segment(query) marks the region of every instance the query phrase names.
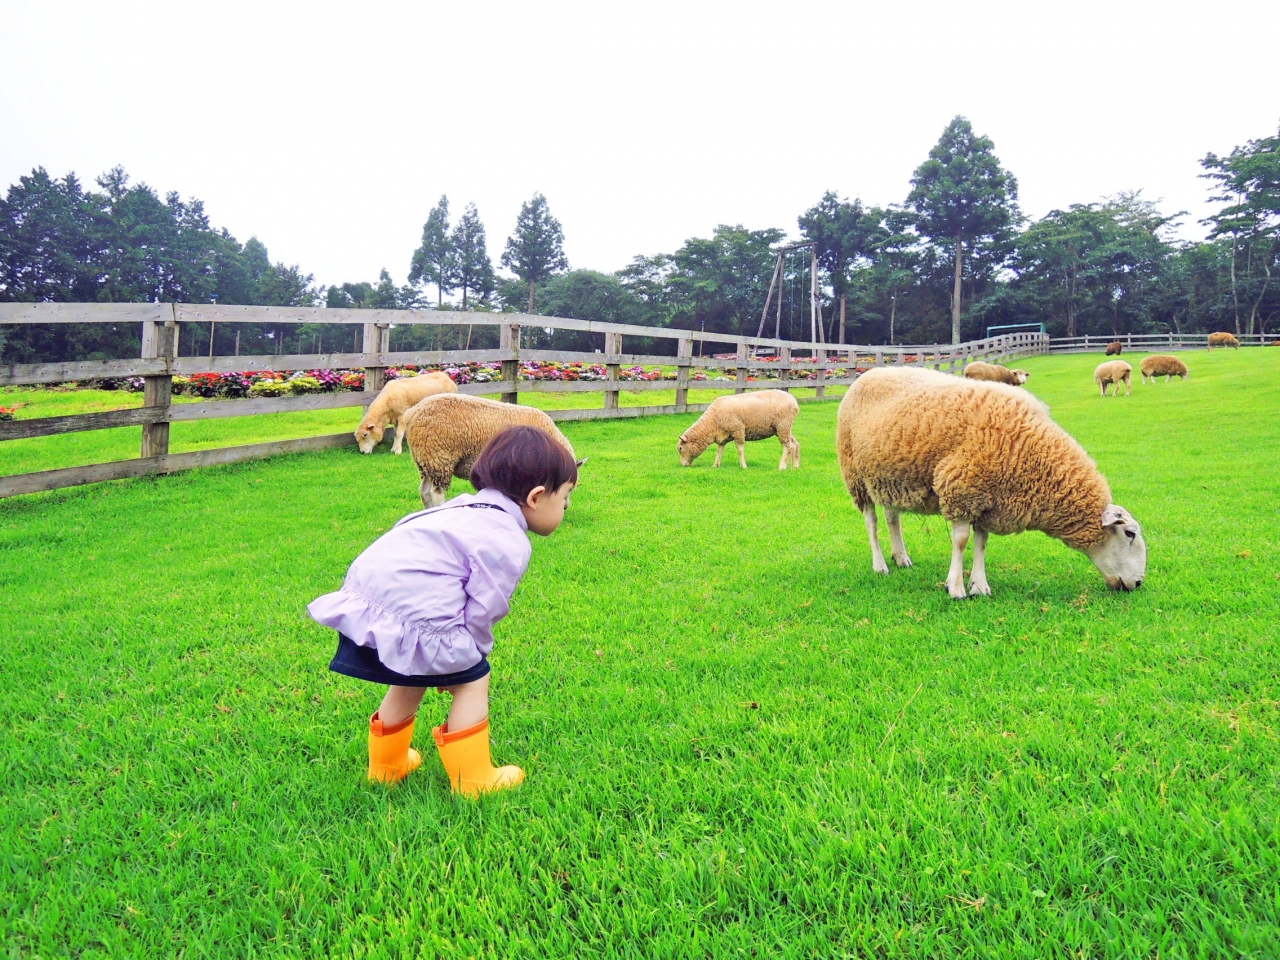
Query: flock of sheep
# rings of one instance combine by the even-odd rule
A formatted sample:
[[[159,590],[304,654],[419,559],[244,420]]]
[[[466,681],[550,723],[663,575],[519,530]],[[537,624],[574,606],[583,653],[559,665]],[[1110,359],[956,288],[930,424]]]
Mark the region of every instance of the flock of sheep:
[[[951,525],[952,559],[945,587],[952,598],[991,594],[984,557],[988,535],[1039,530],[1088,555],[1111,589],[1131,591],[1144,581],[1147,552],[1140,525],[1124,508],[1113,503],[1108,483],[1080,445],[1051,419],[1047,406],[1021,388],[1029,373],[975,361],[959,377],[919,368],[874,369],[859,377],[840,403],[835,440],[844,483],[865,521],[875,573],[890,572],[878,538],[877,505],[883,512],[896,566],[912,566],[902,535],[901,513],[940,514]],[[399,455],[405,438],[421,477],[421,498],[427,508],[444,503],[452,478],[468,479],[473,462],[491,438],[508,426],[525,425],[543,430],[574,456],[572,445],[547,414],[537,409],[462,395],[448,374],[434,373],[389,382],[368,408],[355,434],[361,453],[371,453],[392,423],[397,427],[392,450]],[[686,467],[713,444],[718,448],[713,466],[719,467],[726,444],[734,442],[741,467],[746,468],[744,443],[777,435],[782,447],[781,470],[800,467],[799,443],[792,429],[800,408],[795,398],[783,390],[720,397],[678,438],[677,453]],[[1139,364],[1144,382],[1188,376],[1186,364],[1176,356],[1154,355]],[[1113,359],[1098,366],[1093,377],[1105,397],[1109,385],[1131,387],[1131,365]],[[1240,346],[1234,335],[1211,334],[1209,346]],[[964,553],[971,540],[974,553],[967,590],[964,581]],[[1121,353],[1122,343],[1108,345],[1107,356]]]

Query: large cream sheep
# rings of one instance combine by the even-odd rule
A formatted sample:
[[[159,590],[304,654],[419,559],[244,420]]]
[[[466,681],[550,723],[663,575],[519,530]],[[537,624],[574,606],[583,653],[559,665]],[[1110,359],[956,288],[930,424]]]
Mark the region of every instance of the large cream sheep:
[[[458,394],[442,394],[424,399],[403,414],[410,452],[420,472],[422,501],[427,508],[442,504],[446,499],[452,478],[469,479],[474,461],[492,438],[506,428],[519,425],[535,427],[548,434],[573,455],[572,445],[545,413],[534,408]]]
[[[1228,332],[1215,332],[1208,335],[1207,349],[1211,350],[1215,346],[1239,349],[1240,343],[1238,339],[1232,334]]]
[[[408,409],[427,397],[442,393],[457,393],[457,386],[447,373],[434,372],[389,381],[369,405],[355,434],[361,454],[370,454],[382,440],[387,426],[392,423],[397,424],[391,452],[397,455],[401,454],[405,431],[403,415]]]
[[[688,467],[714,442],[718,447],[713,467],[720,467],[724,446],[732,440],[737,448],[741,467],[746,469],[744,442],[764,439],[777,435],[783,448],[779,470],[786,470],[789,458],[793,468],[800,467],[800,446],[791,429],[799,410],[798,401],[790,394],[781,390],[765,390],[757,392],[716,398],[699,419],[680,436],[677,446],[682,465]]]
[[[1114,397],[1119,395],[1119,387],[1122,382],[1127,386],[1126,396],[1131,394],[1131,380],[1132,366],[1126,361],[1112,360],[1101,364],[1095,369],[1094,378],[1095,382],[1100,388],[1102,396],[1107,396],[1107,387],[1115,383]]]
[[[1159,376],[1165,376],[1167,383],[1174,375],[1186,380],[1189,372],[1185,363],[1179,358],[1168,355],[1152,355],[1143,359],[1140,364],[1140,371],[1144,383],[1154,383]]]
[[[1000,384],[969,381],[923,369],[867,371],[849,390],[838,409],[837,452],[846,487],[863,514],[870,541],[874,572],[889,573],[877,534],[876,505],[883,507],[897,566],[912,566],[902,538],[900,513],[940,514],[950,523],[953,552],[946,588],[954,599],[966,597],[963,573],[964,550],[972,534],[974,546],[970,593],[990,595],[985,568],[987,535],[1039,530],[1088,555],[1112,589],[1133,590],[1145,576],[1146,548],[1139,525],[1124,509],[1112,503],[1108,484],[1079,444],[1051,419],[1045,405],[1026,392]]]
[[[1013,386],[1020,386],[1026,383],[1029,373],[1021,369],[1009,369],[1005,367],[980,361],[975,361],[968,364],[964,369],[963,376],[970,379],[1003,383]]]

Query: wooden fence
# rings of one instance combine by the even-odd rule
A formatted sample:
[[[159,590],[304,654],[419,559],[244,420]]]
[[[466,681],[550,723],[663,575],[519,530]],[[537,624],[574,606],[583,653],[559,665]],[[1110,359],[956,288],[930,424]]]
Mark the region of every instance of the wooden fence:
[[[1087,335],[1074,337],[1055,337],[1050,340],[1049,352],[1054,354],[1063,353],[1099,352],[1112,342],[1119,341],[1125,348],[1145,352],[1166,350],[1207,349],[1208,333],[1173,333],[1153,334],[1126,334],[1118,336]],[[1238,338],[1242,346],[1259,346],[1267,344],[1276,339],[1276,335],[1252,334],[1241,334]]]
[[[602,392],[603,407],[546,411],[555,420],[631,417],[705,410],[707,404],[689,404],[689,389],[747,390],[810,387],[821,400],[827,387],[852,384],[857,368],[911,363],[957,373],[972,359],[1001,360],[1014,356],[1049,352],[1049,337],[1038,333],[1017,333],[955,345],[841,345],[778,340],[520,314],[432,311],[355,310],[176,304],[0,304],[0,324],[141,323],[141,356],[136,359],[0,365],[0,386],[141,377],[144,381],[144,406],[114,411],[0,422],[0,441],[125,426],[142,426],[140,456],[134,459],[0,477],[0,497],[122,478],[168,473],[195,467],[354,444],[353,432],[174,454],[168,452],[171,422],[367,405],[384,384],[388,366],[501,362],[501,380],[459,385],[459,393],[497,395],[511,404],[529,392]],[[176,351],[181,325],[217,323],[300,324],[362,324],[364,349],[358,353],[184,357]],[[364,391],[281,398],[254,398],[174,405],[171,401],[173,376],[242,371],[281,371],[364,368]],[[410,324],[498,326],[499,349],[390,352],[390,328]],[[524,326],[603,334],[603,353],[520,349],[520,330]],[[608,370],[604,381],[521,380],[518,370],[521,360],[600,363]],[[676,381],[622,381],[619,376],[623,365],[676,365]],[[675,405],[621,407],[619,392],[675,390]],[[625,337],[677,340],[676,356],[625,353]],[[733,345],[733,357],[694,357],[694,343]],[[733,380],[694,380],[698,369],[733,376]],[[816,379],[793,380],[796,373],[816,373]],[[760,374],[778,379],[747,379]]]

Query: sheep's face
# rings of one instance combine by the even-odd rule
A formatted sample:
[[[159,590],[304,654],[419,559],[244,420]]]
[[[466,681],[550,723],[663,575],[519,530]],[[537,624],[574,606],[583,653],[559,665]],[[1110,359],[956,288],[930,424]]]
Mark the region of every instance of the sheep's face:
[[[367,420],[362,422],[355,432],[355,436],[361,453],[366,454],[371,454],[373,450],[383,439],[385,427],[373,420]]]
[[[697,455],[694,451],[693,446],[683,434],[679,439],[677,445],[677,451],[680,457],[682,466],[689,467]]]
[[[1016,369],[1011,371],[1013,375],[1016,385],[1024,385],[1027,381],[1030,375],[1024,370],[1020,369]]]
[[[1109,588],[1116,590],[1133,591],[1144,581],[1147,558],[1147,551],[1140,525],[1123,507],[1112,504],[1105,509],[1102,516],[1103,541],[1087,550],[1089,557],[1102,574]]]

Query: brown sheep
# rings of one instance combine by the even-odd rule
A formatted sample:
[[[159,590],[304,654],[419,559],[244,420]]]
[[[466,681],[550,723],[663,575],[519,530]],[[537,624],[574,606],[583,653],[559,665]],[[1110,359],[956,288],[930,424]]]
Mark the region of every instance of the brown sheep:
[[[1021,369],[1009,369],[1002,366],[981,361],[970,362],[965,368],[962,375],[966,378],[984,381],[1004,383],[1013,386],[1019,386],[1024,385],[1029,377],[1029,373]]]
[[[1119,386],[1122,381],[1127,387],[1126,397],[1131,394],[1131,365],[1125,361],[1113,360],[1099,365],[1095,370],[1094,377],[1095,383],[1099,385],[1102,396],[1107,396],[1107,387],[1113,383],[1115,384],[1114,396],[1118,396]]]
[[[1215,332],[1208,335],[1207,349],[1212,350],[1214,346],[1225,347],[1232,347],[1239,350],[1240,344],[1238,339],[1232,334],[1228,332]]]
[[[1144,383],[1154,383],[1159,376],[1166,376],[1166,383],[1175,375],[1184,380],[1188,377],[1189,372],[1187,367],[1181,359],[1168,355],[1152,355],[1143,359],[1140,364],[1140,370]]]
[[[1105,350],[1105,355],[1108,356],[1119,355],[1122,353],[1123,345],[1119,340],[1109,343]]]
[[[457,386],[447,373],[434,372],[389,381],[369,405],[355,434],[361,454],[370,454],[383,437],[387,426],[391,423],[396,423],[396,431],[391,451],[397,455],[401,454],[405,429],[402,416],[409,408],[429,396],[441,393],[457,393]]]
[[[730,440],[735,441],[742,469],[746,467],[744,443],[777,435],[782,446],[782,458],[779,469],[786,470],[789,458],[794,469],[800,466],[799,443],[792,434],[792,427],[799,410],[798,402],[791,394],[780,390],[765,390],[754,393],[718,397],[713,401],[701,417],[680,436],[677,446],[682,465],[687,467],[714,442],[718,447],[713,467],[720,467],[724,447]]]
[[[874,572],[889,573],[877,534],[876,505],[883,507],[897,566],[912,566],[902,539],[900,513],[940,514],[950,523],[953,551],[946,589],[955,600],[966,597],[963,573],[964,550],[972,534],[974,547],[970,594],[991,594],[984,565],[987,537],[1037,529],[1088,555],[1111,589],[1134,590],[1145,577],[1146,547],[1139,524],[1122,508],[1112,503],[1108,484],[1081,446],[1051,419],[1045,405],[1024,390],[916,369],[877,369],[860,376],[839,405],[836,452],[846,487],[864,518],[870,541]]]
[[[425,398],[405,413],[404,420],[410,452],[421,475],[421,495],[424,506],[429,508],[445,502],[452,478],[469,479],[474,461],[492,438],[506,428],[517,425],[532,426],[548,434],[573,456],[574,452],[570,441],[561,433],[547,414],[534,408],[458,394],[443,394]]]

